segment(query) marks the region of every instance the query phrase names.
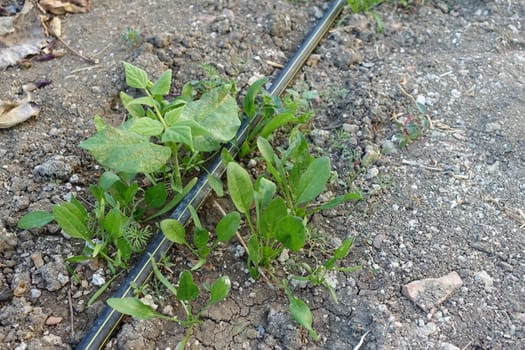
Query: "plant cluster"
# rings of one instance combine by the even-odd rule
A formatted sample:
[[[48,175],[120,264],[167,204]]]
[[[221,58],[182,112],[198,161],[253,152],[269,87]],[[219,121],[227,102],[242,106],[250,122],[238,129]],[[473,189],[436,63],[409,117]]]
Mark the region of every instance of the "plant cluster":
[[[406,148],[409,144],[422,137],[426,130],[430,129],[431,123],[429,119],[426,115],[426,110],[425,106],[419,103],[416,103],[416,111],[410,109],[408,113],[395,121],[399,131],[396,135],[396,137],[399,141],[399,148]]]
[[[121,91],[120,98],[129,115],[126,121],[116,127],[106,124],[101,117],[95,116],[96,134],[79,144],[105,169],[97,184],[89,186],[94,203],[88,208],[73,196],[70,201],[54,205],[51,212],[35,211],[23,216],[18,227],[26,229],[43,226],[54,220],[65,234],[86,241],[82,254],[67,259],[71,263],[100,258],[105,261],[113,278],[100,289],[90,301],[99,296],[121,270],[126,269],[133,254],[142,251],[153,231],[150,222],[173,209],[197,181],[189,175],[194,170],[201,170],[201,166],[227,142],[235,142],[235,136],[241,123],[234,84],[221,81],[214,73],[211,80],[186,83],[179,96],[171,96],[171,70],[167,70],[155,81],[150,81],[144,70],[124,62],[126,81],[129,87],[141,92],[138,98]],[[221,153],[227,166],[226,177],[229,195],[237,211],[226,213],[212,231],[203,227],[196,210],[189,206],[193,224],[193,233],[190,240],[183,224],[173,219],[163,219],[159,225],[166,238],[187,249],[199,259],[190,270],[181,271],[176,287],[162,273],[157,262],[151,259],[155,277],[180,303],[186,315],[184,320],[157,312],[137,298],[109,299],[108,304],[119,312],[143,319],[158,317],[179,323],[188,330],[178,347],[182,349],[206,308],[228,297],[230,282],[227,276],[220,277],[210,286],[200,286],[193,281],[192,272],[202,267],[213,250],[236,236],[246,249],[249,274],[254,278],[264,277],[266,281],[283,289],[289,300],[291,314],[298,323],[307,329],[314,340],[319,338],[312,326],[312,315],[306,303],[294,295],[288,281],[292,279],[307,281],[328,287],[336,302],[335,293],[325,278],[329,271],[351,271],[336,264],[348,254],[352,241],[348,239],[322,264],[311,265],[297,254],[297,275],[285,275],[276,269],[274,262],[286,250],[294,254],[308,246],[313,249],[307,226],[309,218],[316,212],[334,207],[346,201],[362,199],[357,191],[336,197],[323,204],[315,200],[325,189],[332,176],[329,157],[312,155],[307,139],[297,126],[309,121],[308,98],[293,92],[282,100],[266,93],[262,88],[266,80],[261,79],[250,86],[243,99],[242,108],[247,121],[256,125],[240,148],[240,156],[259,153],[266,171],[255,179],[226,152]],[[273,147],[268,140],[276,130],[288,127],[289,135],[286,147]],[[210,293],[209,301],[198,310],[193,306],[202,288]],[[210,184],[219,196],[225,193],[220,179],[209,176]],[[244,239],[239,232],[244,230],[248,232]]]

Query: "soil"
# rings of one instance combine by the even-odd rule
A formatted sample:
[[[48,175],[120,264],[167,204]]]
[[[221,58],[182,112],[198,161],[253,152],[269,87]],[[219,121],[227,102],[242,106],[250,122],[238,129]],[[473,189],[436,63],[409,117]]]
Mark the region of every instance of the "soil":
[[[330,186],[333,195],[356,187],[364,193],[365,201],[346,204],[312,218],[313,226],[328,248],[351,236],[355,244],[343,266],[362,265],[360,272],[332,275],[339,303],[334,303],[325,287],[296,287],[296,293],[309,303],[321,341],[315,342],[291,320],[283,293],[249,277],[243,257],[236,257],[237,243],[221,248],[194,278],[203,282],[225,274],[233,280],[231,296],[208,311],[187,347],[197,349],[525,349],[525,55],[525,2],[518,0],[413,1],[408,8],[387,4],[373,10],[382,19],[383,31],[379,32],[373,14],[351,14],[347,8],[335,27],[323,41],[297,77],[294,88],[299,92],[317,92],[318,97],[311,101],[314,113],[310,137],[316,150],[331,157],[337,180]],[[90,13],[62,16],[62,38],[76,50],[99,61],[92,66],[70,52],[58,59],[32,63],[31,68],[12,67],[0,72],[0,100],[20,97],[21,85],[43,79],[53,83],[30,94],[41,110],[39,116],[10,129],[0,130],[0,342],[2,349],[73,349],[91,325],[103,302],[87,307],[88,298],[99,288],[93,284],[93,275],[104,275],[103,265],[95,262],[76,268],[82,283],[72,284],[63,259],[81,251],[83,242],[63,237],[55,224],[34,231],[16,229],[17,220],[31,209],[46,209],[72,196],[86,196],[87,188],[102,171],[77,144],[94,133],[93,118],[97,113],[116,125],[126,117],[117,95],[126,88],[121,60],[142,67],[155,77],[172,67],[175,91],[188,81],[205,77],[200,63],[212,63],[223,77],[236,80],[241,90],[256,76],[274,77],[280,69],[267,61],[285,64],[329,4],[322,1],[193,1],[93,1]],[[141,321],[126,318],[105,348],[110,349],[173,349],[184,333],[178,325],[157,320]],[[430,311],[423,311],[400,292],[407,282],[444,276],[453,271],[460,275],[463,285]],[[403,124],[417,116],[416,101],[426,107],[425,119],[431,124],[422,136],[401,150]],[[148,287],[161,309],[177,313],[176,301],[160,297],[152,282]],[[144,42],[134,47],[121,38],[127,27],[142,31]],[[203,207],[204,222],[212,223],[218,215],[210,199]],[[185,252],[173,250],[170,257],[183,265],[190,259]],[[228,200],[220,199],[225,209],[232,209]]]

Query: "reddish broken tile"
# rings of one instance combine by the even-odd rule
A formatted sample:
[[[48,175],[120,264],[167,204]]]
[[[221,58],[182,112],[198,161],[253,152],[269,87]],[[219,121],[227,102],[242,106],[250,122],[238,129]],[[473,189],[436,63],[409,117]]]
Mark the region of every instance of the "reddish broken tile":
[[[413,302],[423,310],[427,312],[440,304],[448,298],[454,290],[460,287],[463,283],[458,273],[454,271],[440,278],[430,278],[414,281],[407,284],[402,287],[402,292],[407,298]]]

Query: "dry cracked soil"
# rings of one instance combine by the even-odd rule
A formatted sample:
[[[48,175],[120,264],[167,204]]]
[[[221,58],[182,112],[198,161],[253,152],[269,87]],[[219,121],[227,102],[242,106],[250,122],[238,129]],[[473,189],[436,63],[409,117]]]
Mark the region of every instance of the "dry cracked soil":
[[[320,340],[316,343],[290,318],[284,294],[248,277],[243,257],[235,257],[236,241],[220,250],[195,278],[202,281],[227,273],[232,281],[232,292],[228,299],[209,310],[189,341],[190,349],[525,349],[525,3],[520,0],[409,1],[409,7],[388,3],[372,10],[382,19],[383,30],[379,32],[374,15],[344,12],[295,79],[294,90],[316,97],[310,101],[314,112],[310,137],[314,151],[330,156],[337,179],[329,188],[333,195],[355,187],[363,191],[364,201],[346,204],[314,217],[311,225],[329,248],[346,237],[353,237],[355,243],[343,266],[362,265],[360,272],[335,274],[329,277],[340,302],[336,305],[325,288],[297,286],[297,293],[310,305]],[[158,77],[166,68],[173,68],[173,90],[179,90],[185,82],[205,76],[200,64],[211,63],[225,79],[234,79],[242,90],[253,77],[274,77],[292,54],[329,5],[322,1],[241,1],[93,0],[89,13],[62,15],[62,38],[77,51],[98,60],[93,66],[67,50],[63,57],[22,67],[14,65],[0,72],[0,100],[19,98],[22,85],[39,80],[52,83],[31,93],[41,115],[0,133],[0,349],[73,349],[85,334],[102,306],[102,300],[89,307],[87,301],[97,289],[92,276],[104,276],[104,265],[94,262],[76,268],[81,283],[72,283],[63,259],[81,251],[83,242],[63,237],[55,224],[39,230],[18,230],[17,221],[30,210],[45,209],[74,195],[89,199],[87,188],[102,171],[77,145],[95,132],[92,119],[96,113],[115,124],[126,118],[117,94],[126,88],[121,61],[129,61]],[[126,318],[104,348],[109,349],[174,349],[184,331],[174,323],[157,320],[142,321]],[[456,271],[463,283],[441,302],[423,310],[402,293],[402,286],[413,281],[444,276]],[[420,137],[401,149],[407,126],[425,120],[429,124]],[[143,42],[135,47],[121,38],[128,28],[141,30]],[[167,312],[178,312],[175,300],[158,298],[156,302]],[[205,222],[213,221],[215,207],[207,202],[201,212]],[[170,251],[172,260],[184,265],[189,257],[179,250]],[[432,284],[426,292],[439,297],[440,285]],[[426,107],[424,115],[418,114],[417,103]],[[225,208],[232,208],[227,200],[221,199]]]

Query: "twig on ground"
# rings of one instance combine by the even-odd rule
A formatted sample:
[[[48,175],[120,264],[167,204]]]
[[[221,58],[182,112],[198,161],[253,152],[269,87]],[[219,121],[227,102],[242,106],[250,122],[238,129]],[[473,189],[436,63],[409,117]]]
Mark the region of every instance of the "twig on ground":
[[[98,64],[98,60],[90,58],[81,54],[64,41],[61,37],[61,36],[56,33],[48,26],[43,22],[42,23],[42,24],[46,31],[56,38],[59,41],[70,51],[75,55],[88,62],[89,63],[94,64]]]
[[[71,292],[71,288],[69,288],[68,291],[68,299],[70,315],[70,325],[71,333],[71,337],[73,340],[75,335],[74,328],[74,314],[73,309]]]
[[[370,330],[369,330],[365,332],[361,338],[359,342],[353,349],[354,350],[359,350],[364,343],[364,340],[366,336],[370,333]]]

